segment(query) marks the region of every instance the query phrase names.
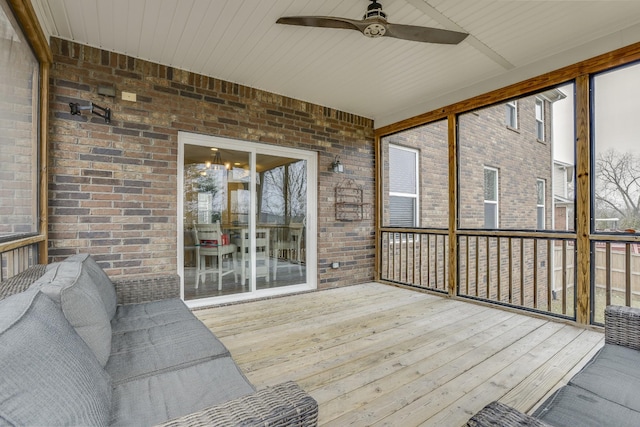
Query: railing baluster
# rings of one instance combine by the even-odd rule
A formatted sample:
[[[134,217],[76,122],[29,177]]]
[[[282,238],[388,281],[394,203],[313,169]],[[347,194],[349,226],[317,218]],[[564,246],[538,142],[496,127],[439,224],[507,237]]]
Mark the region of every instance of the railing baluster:
[[[509,291],[508,298],[509,304],[513,304],[513,242],[513,238],[508,238],[508,253],[509,251],[508,260],[509,269],[508,276],[508,281]]]
[[[520,292],[521,300],[520,305],[523,306],[525,305],[525,286],[524,282],[525,278],[524,253],[524,238],[520,238],[520,270],[521,274],[520,275]]]
[[[606,241],[605,248],[605,293],[606,305],[611,305],[611,243]]]
[[[562,287],[562,314],[567,315],[567,270],[566,272],[567,266],[567,241],[563,239],[562,244]],[[574,293],[575,291],[575,285],[574,287]]]
[[[552,312],[552,291],[553,271],[553,267],[552,256],[553,258],[552,245],[553,241],[550,239],[547,240],[547,311]]]
[[[626,306],[631,307],[631,299],[632,295],[631,288],[631,276],[632,278],[631,272],[632,268],[631,261],[631,244],[626,242],[625,247],[625,300]]]
[[[448,272],[449,264],[447,261],[449,252],[448,249],[448,241],[449,237],[447,235],[443,235],[442,242],[443,242],[442,246],[443,262],[443,275],[442,273],[443,281],[442,280],[443,286],[442,290],[445,291],[448,289],[447,282],[448,284]]]
[[[499,237],[495,240],[497,241],[496,254],[497,276],[496,278],[497,282],[497,301],[501,301],[501,238]]]
[[[418,237],[420,238],[419,243],[419,254],[418,258],[419,268],[419,286],[423,286],[422,265],[423,242],[423,236],[421,235]]]
[[[538,240],[534,238],[533,241],[533,308],[538,308],[538,249]]]
[[[475,296],[479,298],[479,244],[479,236],[476,236],[475,243],[475,252],[476,256],[475,261],[475,268],[476,272],[475,279]]]
[[[466,286],[466,290],[465,295],[469,295],[469,287],[470,277],[469,279],[470,267],[470,236],[465,236],[466,240],[465,239],[466,245],[466,272],[465,276]]]
[[[486,259],[485,263],[486,281],[486,298],[489,299],[491,298],[490,293],[490,283],[491,279],[490,270],[490,238],[486,236]]]

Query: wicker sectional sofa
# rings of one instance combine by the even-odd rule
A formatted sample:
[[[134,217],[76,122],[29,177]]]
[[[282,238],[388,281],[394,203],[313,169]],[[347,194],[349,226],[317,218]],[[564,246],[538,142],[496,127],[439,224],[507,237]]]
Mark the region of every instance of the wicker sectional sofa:
[[[62,262],[44,266],[35,266],[0,284],[0,425],[109,425],[144,426],[161,424],[170,426],[189,425],[209,425],[312,426],[317,424],[317,402],[292,382],[256,391],[235,363],[224,345],[196,318],[179,298],[179,278],[175,276],[151,279],[112,281],[89,255],[75,255]]]
[[[472,417],[466,425],[470,427],[493,426],[552,426],[556,427],[569,426],[598,426],[635,427],[640,425],[640,309],[620,306],[608,306],[605,311],[605,346],[569,382],[554,393],[539,406],[531,416],[524,414],[500,402],[492,402]]]

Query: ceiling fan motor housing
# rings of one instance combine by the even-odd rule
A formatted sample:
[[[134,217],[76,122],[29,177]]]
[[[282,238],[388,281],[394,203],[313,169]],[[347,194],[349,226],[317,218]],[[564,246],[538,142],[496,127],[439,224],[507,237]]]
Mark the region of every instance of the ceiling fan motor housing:
[[[366,12],[363,18],[365,20],[371,18],[378,17],[386,20],[386,15],[382,10],[382,5],[375,0],[371,0],[372,2],[368,7]]]
[[[386,22],[386,14],[382,10],[382,6],[375,0],[371,0],[372,2],[368,7],[366,12],[363,18],[365,21],[371,19],[375,21],[370,24],[363,30],[363,34],[368,37],[375,38],[384,36],[386,32],[386,26],[384,25]]]

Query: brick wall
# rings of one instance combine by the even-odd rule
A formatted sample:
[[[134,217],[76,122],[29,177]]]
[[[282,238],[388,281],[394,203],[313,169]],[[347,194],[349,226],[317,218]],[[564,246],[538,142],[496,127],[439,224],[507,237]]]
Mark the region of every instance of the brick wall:
[[[351,179],[364,190],[365,203],[374,204],[374,169],[373,122],[369,119],[240,85],[54,38],[51,43],[54,56],[50,86],[50,130],[49,223],[50,261],[56,261],[74,253],[88,252],[94,255],[111,276],[174,273],[177,269],[177,216],[178,130],[315,151],[319,155],[318,210],[318,287],[336,286],[373,280],[374,240],[373,215],[362,221],[342,222],[335,220],[335,187],[345,179]],[[87,105],[89,101],[112,109],[112,122],[107,124],[99,117],[86,114],[70,116],[69,101]],[[104,98],[96,93],[98,84],[113,84],[116,88],[116,98]],[[337,154],[347,170],[345,174],[335,174],[327,170]],[[121,91],[137,93],[137,102],[122,101]],[[341,263],[340,269],[332,270],[329,266],[334,260]]]
[[[383,138],[381,151],[385,164],[383,170],[383,194],[388,195],[389,191],[389,176],[388,157],[389,143],[419,150],[419,203],[420,213],[419,226],[426,228],[448,228],[449,212],[449,185],[448,136],[448,120],[440,120],[426,125],[396,133]],[[388,196],[383,203],[384,213],[383,223],[386,227],[390,225],[389,215]]]
[[[537,202],[536,181],[540,178],[546,181],[546,228],[551,229],[552,191],[551,187],[552,159],[551,144],[547,141],[538,141],[535,132],[535,95],[518,99],[518,117],[519,125],[517,129],[508,128],[505,123],[505,106],[501,104],[473,112],[464,114],[459,117],[459,192],[460,204],[459,208],[460,224],[461,228],[484,228],[484,166],[497,168],[499,176],[499,229],[522,229],[535,230],[537,226],[536,206]],[[547,118],[545,122],[549,127],[551,109],[547,104]]]

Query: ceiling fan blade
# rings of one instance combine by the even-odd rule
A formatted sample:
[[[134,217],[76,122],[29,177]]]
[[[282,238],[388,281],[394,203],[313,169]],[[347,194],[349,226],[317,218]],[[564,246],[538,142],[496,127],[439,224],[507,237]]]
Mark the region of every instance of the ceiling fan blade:
[[[408,25],[396,24],[387,23],[387,28],[385,36],[401,39],[421,42],[445,44],[457,44],[464,40],[469,35],[466,33],[441,29]]]
[[[276,23],[282,24],[315,27],[329,28],[350,29],[360,31],[362,31],[359,25],[361,25],[362,21],[336,17],[316,16],[298,16],[296,17],[283,17],[278,19]]]

